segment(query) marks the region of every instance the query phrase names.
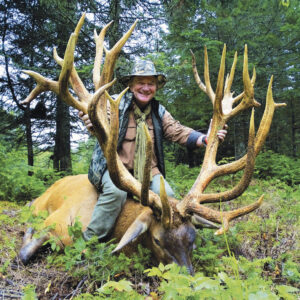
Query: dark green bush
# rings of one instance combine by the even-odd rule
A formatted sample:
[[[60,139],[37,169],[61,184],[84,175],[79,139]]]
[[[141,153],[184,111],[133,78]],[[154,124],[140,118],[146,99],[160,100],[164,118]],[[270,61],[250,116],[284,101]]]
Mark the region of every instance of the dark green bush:
[[[31,167],[27,165],[27,157],[25,149],[9,149],[4,144],[0,144],[0,163],[2,167],[0,171],[0,201],[4,200],[8,201],[25,202],[30,201],[40,195],[45,189],[45,184],[49,185],[59,178],[59,174],[56,174],[53,170],[46,167],[43,164],[35,167]],[[31,176],[28,175],[30,172]]]
[[[270,150],[269,150],[257,155],[255,167],[255,172],[254,176],[257,178],[267,179],[267,180],[275,178],[285,182],[290,185],[300,184],[300,159],[294,158],[289,157],[281,154],[276,153]]]

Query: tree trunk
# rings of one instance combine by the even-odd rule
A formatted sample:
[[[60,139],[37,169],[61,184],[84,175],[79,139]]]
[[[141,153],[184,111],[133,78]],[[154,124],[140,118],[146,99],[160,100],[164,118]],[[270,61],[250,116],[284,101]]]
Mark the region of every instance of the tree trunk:
[[[33,143],[32,138],[31,121],[30,116],[30,107],[31,106],[27,105],[24,116],[25,116],[24,120],[26,128],[26,133],[27,151],[27,158],[28,164],[29,166],[33,166],[34,164]],[[32,177],[33,173],[32,171],[28,171],[28,175]]]
[[[71,134],[70,115],[69,106],[64,102],[57,97],[56,102],[56,128],[55,143],[53,159],[53,167],[58,171],[65,171],[69,173],[72,171],[71,156],[71,143],[70,138]],[[63,4],[63,8],[67,11],[68,17],[64,24],[60,22],[58,23],[56,28],[57,34],[57,43],[58,41],[57,49],[58,53],[64,53],[65,51],[70,34],[75,28],[72,20],[75,16],[76,5],[75,1],[69,1]]]
[[[293,98],[290,102],[291,108],[291,125],[292,143],[292,153],[293,157],[296,157],[297,155],[296,135],[296,128],[295,111],[294,107]]]
[[[70,121],[69,106],[59,99],[57,99],[56,120],[56,128],[55,145],[54,152],[53,167],[58,171],[64,171],[71,172],[72,168],[71,160],[70,131]]]
[[[247,120],[246,115],[243,113],[241,117],[234,121],[234,152],[235,158],[236,160],[240,158],[246,153],[247,145],[247,131],[244,120]]]
[[[111,26],[110,30],[109,39],[109,47],[112,48],[121,37],[120,24],[119,22],[120,18],[121,7],[120,6],[120,1],[118,0],[112,0],[110,4],[110,10],[109,15],[110,19],[114,21]]]

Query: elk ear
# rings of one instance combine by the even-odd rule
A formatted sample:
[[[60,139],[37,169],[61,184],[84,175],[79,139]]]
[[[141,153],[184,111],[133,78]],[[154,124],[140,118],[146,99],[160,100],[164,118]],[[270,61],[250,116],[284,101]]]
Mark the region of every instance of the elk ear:
[[[192,224],[197,228],[205,228],[216,229],[220,229],[220,226],[219,226],[214,223],[199,216],[194,214],[191,219]]]
[[[151,209],[149,207],[145,207],[138,217],[135,220],[130,226],[125,233],[117,246],[112,252],[113,253],[114,253],[118,251],[131,242],[135,240],[142,234],[147,231],[152,221],[153,213]]]

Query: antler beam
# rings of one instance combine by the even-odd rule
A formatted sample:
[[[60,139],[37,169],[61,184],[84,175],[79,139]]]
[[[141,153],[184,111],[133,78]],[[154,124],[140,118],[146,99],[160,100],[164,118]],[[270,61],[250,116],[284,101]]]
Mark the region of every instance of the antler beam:
[[[192,66],[195,79],[200,89],[207,94],[213,105],[213,116],[211,130],[201,170],[199,175],[190,191],[182,201],[177,204],[177,208],[182,216],[194,213],[211,221],[219,223],[223,223],[223,228],[217,232],[219,234],[228,229],[229,221],[237,217],[248,213],[255,209],[261,204],[263,197],[253,204],[243,208],[228,212],[220,212],[204,206],[200,203],[226,202],[236,198],[242,194],[248,186],[251,180],[255,163],[255,159],[262,147],[269,132],[275,108],[286,105],[284,103],[278,104],[274,103],[272,95],[272,87],[273,77],[271,78],[268,89],[267,94],[265,110],[256,137],[254,127],[254,110],[252,113],[250,122],[248,146],[247,154],[237,161],[224,165],[218,166],[216,162],[217,151],[219,144],[217,133],[228,121],[242,111],[252,107],[257,107],[261,105],[254,98],[254,85],[256,77],[255,68],[251,81],[248,70],[248,56],[247,45],[245,45],[243,70],[243,77],[244,91],[235,98],[230,90],[232,85],[237,61],[237,53],[235,53],[233,62],[230,73],[226,78],[224,88],[224,79],[226,48],[224,44],[218,77],[216,92],[215,93],[210,85],[207,49],[204,49],[204,73],[205,85],[201,80],[197,70],[195,57],[192,52]],[[217,177],[237,172],[237,171],[244,169],[244,173],[239,183],[231,190],[219,193],[213,193],[205,194],[204,192],[211,181]]]

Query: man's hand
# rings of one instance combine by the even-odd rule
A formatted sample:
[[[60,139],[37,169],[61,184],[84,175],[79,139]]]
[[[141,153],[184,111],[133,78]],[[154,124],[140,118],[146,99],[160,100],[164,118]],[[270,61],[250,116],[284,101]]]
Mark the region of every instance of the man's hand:
[[[219,130],[217,133],[218,139],[219,137],[220,142],[223,142],[227,134],[227,130],[228,126],[226,123],[223,128],[224,129]]]
[[[86,127],[90,133],[93,133],[93,126],[89,118],[88,114],[85,114],[81,111],[79,111],[78,115],[79,117],[84,123]]]
[[[199,148],[201,146],[205,146],[207,145],[207,141],[211,131],[212,119],[210,122],[209,128],[206,135],[201,136],[197,141],[196,144]],[[220,142],[223,142],[227,134],[228,125],[226,123],[223,128],[217,132],[217,136],[218,136]]]

